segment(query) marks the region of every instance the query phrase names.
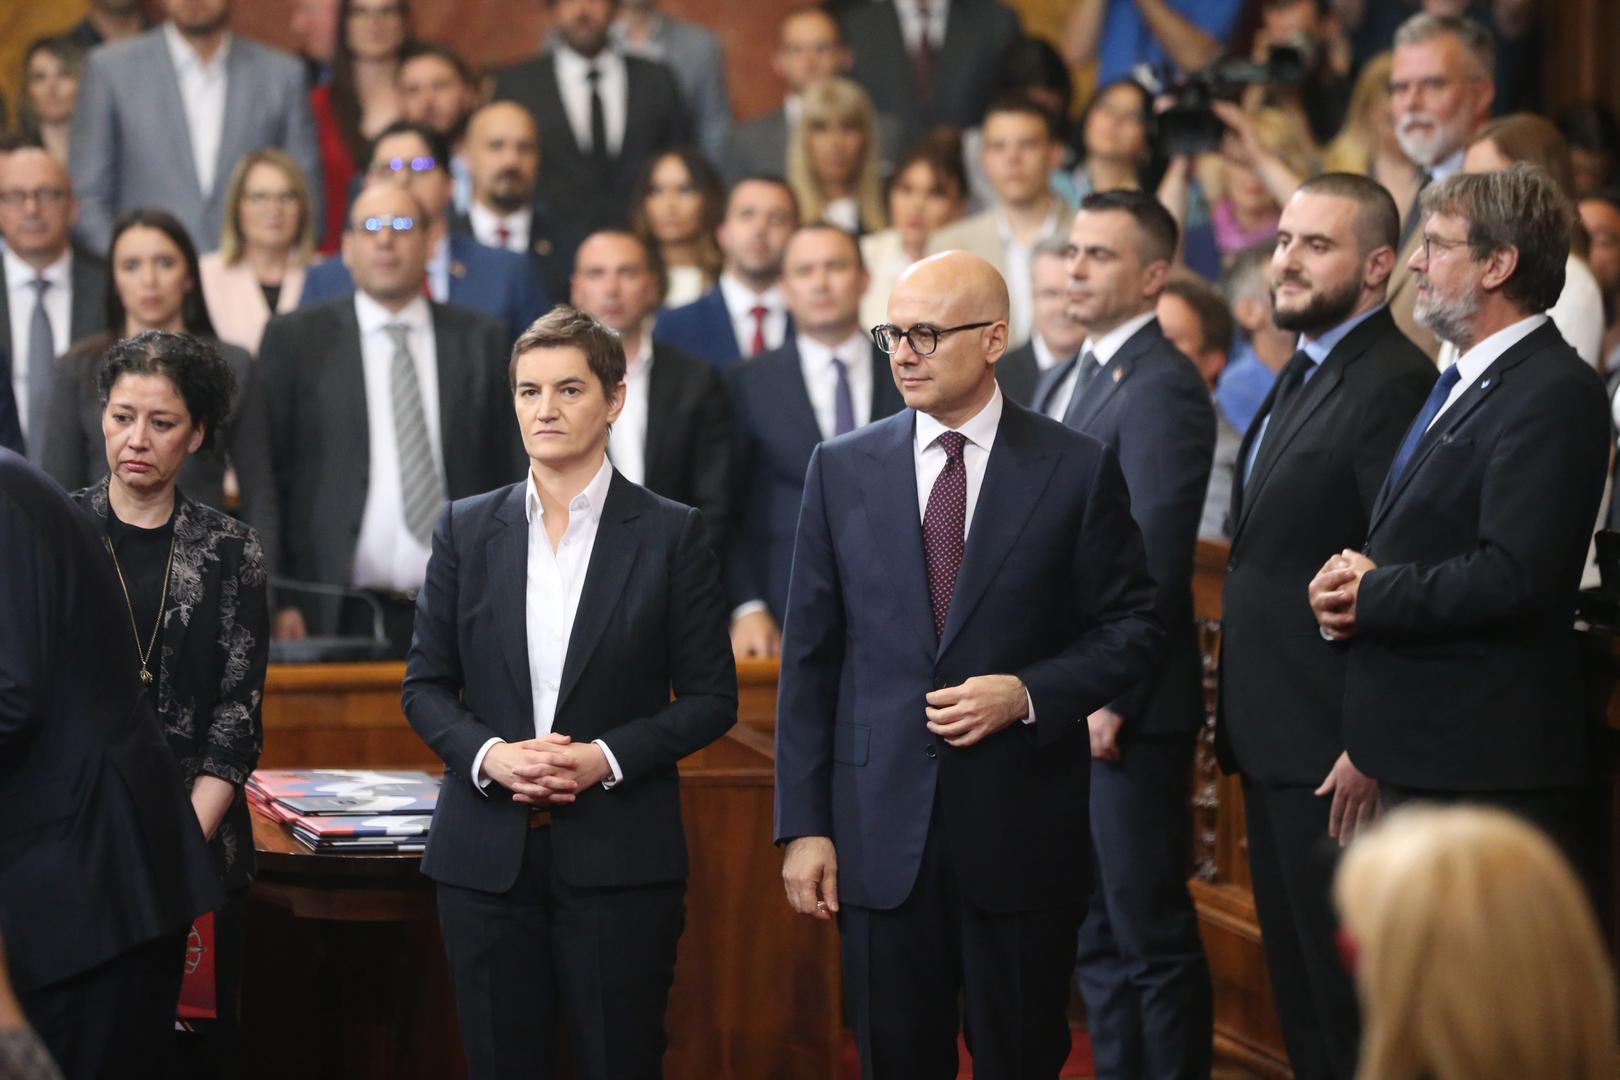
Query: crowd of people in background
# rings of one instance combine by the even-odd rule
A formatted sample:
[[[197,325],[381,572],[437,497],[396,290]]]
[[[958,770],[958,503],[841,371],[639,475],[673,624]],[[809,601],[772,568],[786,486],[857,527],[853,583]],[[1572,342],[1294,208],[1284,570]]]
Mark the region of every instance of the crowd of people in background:
[[[1092,714],[1092,835],[1098,880],[1077,957],[1102,1076],[1195,1075],[1209,1066],[1209,979],[1184,883],[1184,801],[1175,797],[1204,717],[1190,590],[1192,538],[1234,542],[1232,571],[1253,565],[1252,492],[1284,482],[1278,418],[1345,335],[1383,333],[1399,423],[1355,428],[1384,454],[1334,475],[1360,493],[1359,530],[1385,506],[1384,470],[1434,379],[1477,380],[1466,355],[1499,325],[1447,296],[1442,261],[1456,245],[1479,254],[1489,193],[1450,178],[1495,175],[1501,188],[1574,208],[1546,305],[1506,288],[1503,311],[1547,320],[1612,393],[1620,379],[1620,129],[1613,102],[1587,101],[1539,116],[1533,0],[1072,0],[1060,42],[1027,35],[998,0],[875,0],[791,7],[764,50],[785,94],[762,116],[733,115],[722,33],[661,11],[657,0],[547,0],[550,29],[529,58],[501,68],[416,35],[408,0],[292,0],[300,57],[231,31],[231,0],[162,0],[154,25],[131,0],[95,0],[82,23],[29,45],[0,161],[0,442],[47,471],[106,532],[139,640],[163,617],[171,566],[192,567],[205,617],[164,632],[153,675],[170,745],[216,855],[227,948],[240,948],[239,896],[252,866],[240,790],[263,742],[255,694],[272,643],[382,634],[392,655],[405,655],[441,507],[524,475],[507,373],[512,343],[557,304],[573,305],[619,335],[628,394],[607,448],[615,470],[658,494],[700,508],[723,578],[736,658],[780,655],[807,469],[818,446],[903,410],[884,330],[896,281],[939,252],[969,251],[1006,282],[1008,335],[995,375],[1004,396],[1109,445],[1129,487],[1169,644],[1152,688]],[[1466,919],[1445,931],[1455,955],[1501,962],[1460,969],[1458,994],[1547,965],[1503,949],[1494,931],[1524,914],[1492,899],[1543,853],[1507,822],[1411,815],[1346,861],[1337,894],[1369,1004],[1362,1027],[1323,1018],[1356,1008],[1344,971],[1333,977],[1326,877],[1290,862],[1307,841],[1283,835],[1297,788],[1352,791],[1339,743],[1275,767],[1239,723],[1222,750],[1245,777],[1261,913],[1296,1075],[1345,1077],[1364,1029],[1363,1076],[1552,1075],[1492,1026],[1406,1045],[1456,1016],[1398,1004],[1435,955],[1413,949],[1395,908],[1449,880],[1467,881]],[[1351,636],[1361,564],[1347,552],[1304,589],[1326,551],[1310,549],[1287,634],[1307,642]],[[1580,905],[1552,863],[1533,915],[1552,926]],[[1498,833],[1525,853],[1469,868],[1468,847]],[[1582,1075],[1595,1049],[1572,1034],[1557,1075]],[[1620,517],[1608,496],[1578,540]],[[1476,230],[1447,236],[1424,222],[1449,216]],[[1539,1000],[1553,1026],[1566,1000],[1550,989]],[[24,982],[55,977],[44,961],[22,967]],[[1130,376],[1131,394],[1088,390]],[[1337,198],[1344,220],[1310,216]]]

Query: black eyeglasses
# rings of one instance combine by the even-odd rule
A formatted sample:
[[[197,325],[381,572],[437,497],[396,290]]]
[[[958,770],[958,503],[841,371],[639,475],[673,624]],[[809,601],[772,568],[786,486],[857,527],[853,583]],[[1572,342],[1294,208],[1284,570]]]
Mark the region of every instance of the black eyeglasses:
[[[71,192],[68,188],[52,187],[43,187],[31,190],[10,189],[0,193],[0,204],[9,207],[23,207],[31,198],[43,208],[61,206],[71,197]]]
[[[904,339],[908,342],[913,353],[919,356],[928,356],[934,352],[941,337],[955,332],[994,325],[994,321],[982,321],[945,328],[940,328],[927,324],[917,324],[906,330],[892,324],[880,324],[871,328],[871,335],[876,346],[885,354],[892,355],[899,346],[900,340]]]

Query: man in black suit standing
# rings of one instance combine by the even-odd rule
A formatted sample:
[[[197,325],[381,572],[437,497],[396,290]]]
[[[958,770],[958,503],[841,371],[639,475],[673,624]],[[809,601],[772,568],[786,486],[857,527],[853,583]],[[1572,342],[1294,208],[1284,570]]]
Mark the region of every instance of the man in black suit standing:
[[[223,903],[212,859],[138,673],[139,663],[109,559],[86,519],[44,473],[10,451],[0,450],[0,806],[0,935],[23,1012],[70,1080],[131,1075],[169,1076],[186,930],[194,917]]]
[[[471,179],[471,202],[454,220],[454,229],[468,232],[482,245],[524,255],[549,297],[567,296],[573,255],[580,236],[567,234],[549,210],[537,202],[536,191],[542,156],[537,127],[527,109],[510,102],[496,102],[477,110],[466,124],[465,160]]]
[[[906,144],[938,125],[967,129],[979,123],[993,92],[1004,54],[1019,35],[1019,21],[1014,11],[993,0],[884,0],[849,5],[840,15],[844,39],[853,51],[852,78],[866,88],[876,108],[899,118]]]
[[[494,99],[516,101],[533,114],[550,163],[541,178],[540,192],[546,205],[565,209],[584,232],[626,226],[634,181],[649,159],[662,149],[689,141],[691,128],[672,74],[663,64],[621,54],[611,46],[608,32],[618,11],[618,0],[547,0],[558,37],[548,53],[501,70],[496,76]]]
[[[1151,195],[1123,190],[1087,195],[1070,231],[1070,313],[1089,329],[1078,356],[1049,373],[1041,400],[1048,414],[1106,444],[1118,455],[1156,588],[1155,607],[1166,634],[1165,658],[1154,675],[1088,715],[1092,749],[1091,834],[1097,871],[1092,902],[1080,934],[1077,976],[1087,1007],[1095,1059],[1101,1076],[1197,1077],[1210,1071],[1212,988],[1188,888],[1188,778],[1196,737],[1204,722],[1202,674],[1191,595],[1193,553],[1214,449],[1215,421],[1209,394],[1195,365],[1164,338],[1154,312],[1178,243],[1176,223]]]
[[[1346,651],[1317,635],[1303,585],[1316,573],[1321,552],[1357,547],[1365,540],[1370,513],[1397,446],[1435,379],[1433,364],[1396,326],[1384,302],[1399,236],[1398,208],[1386,190],[1365,177],[1329,173],[1306,182],[1285,205],[1270,270],[1273,315],[1278,327],[1300,334],[1299,345],[1237,450],[1227,519],[1233,531],[1224,591],[1217,748],[1224,768],[1242,774],[1250,866],[1271,984],[1290,1062],[1297,1077],[1347,1080],[1354,1073],[1359,1037],[1356,991],[1336,948],[1331,886],[1338,848],[1377,814],[1377,789],[1346,753],[1342,711]]]
[[[855,238],[833,226],[810,225],[792,234],[783,257],[782,289],[797,332],[785,345],[727,371],[735,434],[736,526],[730,531],[726,562],[727,583],[732,610],[731,636],[737,657],[771,657],[779,652],[781,622],[785,614],[795,534],[807,466],[816,445],[898,411],[902,403],[885,359],[858,323],[859,302],[868,279]]]
[[[386,183],[366,189],[352,207],[342,255],[355,284],[354,294],[277,317],[266,328],[260,355],[271,426],[271,449],[284,529],[280,572],[291,579],[368,591],[382,608],[390,643],[402,656],[409,641],[415,594],[423,582],[434,518],[445,501],[488,489],[509,474],[519,459],[517,444],[504,420],[508,403],[499,370],[507,336],[500,321],[481,313],[431,302],[423,294],[428,243],[419,205],[408,191]],[[299,602],[276,613],[277,636],[371,632],[370,609],[359,603],[340,606],[329,598],[287,593]]]
[[[1414,799],[1487,802],[1521,814],[1545,829],[1574,858],[1583,854],[1580,788],[1588,774],[1588,708],[1572,624],[1576,597],[1612,446],[1608,404],[1601,382],[1544,315],[1561,293],[1574,216],[1569,200],[1543,171],[1521,164],[1499,173],[1454,175],[1423,192],[1422,240],[1410,263],[1419,280],[1416,317],[1461,354],[1439,379],[1402,440],[1372,510],[1365,545],[1330,556],[1308,588],[1321,631],[1348,650],[1344,703],[1344,746],[1358,768],[1376,780],[1385,807]]]
[[[586,1080],[658,1076],[665,1043],[663,1017],[683,924],[686,862],[677,761],[720,737],[737,719],[736,675],[726,638],[723,590],[699,511],[656,497],[618,474],[605,457],[610,427],[623,407],[625,359],[616,334],[577,310],[558,306],[517,340],[509,363],[515,410],[530,464],[521,481],[451,505],[439,518],[404,683],[403,708],[413,727],[447,766],[422,871],[438,883],[438,907],[471,1080],[553,1075],[558,1020],[567,1027],[577,1074]]]
[[[1005,354],[996,367],[997,381],[1008,397],[1026,407],[1032,406],[1042,376],[1076,355],[1086,336],[1086,328],[1071,313],[1068,298],[1068,240],[1066,235],[1045,238],[1035,245],[1031,254],[1032,330],[1028,341]]]
[[[22,146],[0,155],[0,237],[6,242],[0,264],[0,377],[10,384],[0,388],[0,399],[10,393],[29,458],[38,464],[43,454],[50,385],[56,360],[74,341],[104,328],[107,316],[105,302],[106,262],[70,243],[70,231],[79,210],[67,169],[41,146]]]
[[[889,322],[873,330],[910,408],[816,449],[805,482],[782,655],[777,724],[776,840],[787,845],[782,873],[790,904],[801,914],[839,920],[846,1008],[867,1079],[955,1077],[960,1001],[976,1076],[1055,1078],[1071,1047],[1066,1016],[1071,950],[1090,887],[1086,821],[1090,755],[1083,717],[1152,672],[1160,641],[1146,562],[1119,467],[1108,448],[1005,400],[993,372],[1008,343],[1009,292],[993,266],[963,251],[924,259],[900,276],[888,304]]]
[[[729,405],[718,373],[711,364],[651,338],[651,318],[663,289],[644,241],[631,232],[603,231],[589,236],[576,253],[572,287],[572,304],[619,334],[626,357],[626,402],[611,429],[607,452],[616,469],[628,479],[666,498],[701,510],[713,549],[721,552],[730,518],[732,437]]]

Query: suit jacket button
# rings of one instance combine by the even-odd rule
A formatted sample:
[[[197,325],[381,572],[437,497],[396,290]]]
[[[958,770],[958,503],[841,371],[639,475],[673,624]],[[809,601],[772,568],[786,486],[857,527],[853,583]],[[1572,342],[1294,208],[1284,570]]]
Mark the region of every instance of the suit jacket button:
[[[1238,563],[1236,558],[1229,558],[1226,568],[1228,572],[1236,571]]]
[[[935,747],[932,743],[925,745],[924,752],[928,758],[933,759],[937,757],[937,752]]]

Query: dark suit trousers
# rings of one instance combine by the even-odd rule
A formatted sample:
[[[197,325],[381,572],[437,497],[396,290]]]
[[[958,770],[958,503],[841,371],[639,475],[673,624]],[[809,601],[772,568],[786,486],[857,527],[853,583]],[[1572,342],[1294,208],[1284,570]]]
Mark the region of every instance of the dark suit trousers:
[[[1341,849],[1327,831],[1332,798],[1316,796],[1310,786],[1274,787],[1245,780],[1243,784],[1246,827],[1253,891],[1261,928],[1268,973],[1290,1063],[1297,1080],[1347,1080],[1354,1075],[1359,1043],[1359,1012],[1353,980],[1343,964],[1336,945],[1338,922],[1331,900],[1331,888]]]
[[[1094,894],[1078,939],[1076,975],[1085,1004],[1098,1078],[1196,1078],[1210,1075],[1212,1048],[1212,990],[1194,908],[1186,883],[1189,853],[1189,775],[1196,735],[1191,733],[1122,739],[1119,762],[1092,761],[1090,819],[1094,860]]]
[[[1083,912],[1076,906],[1005,914],[982,911],[963,898],[941,834],[943,830],[937,800],[916,883],[909,897],[897,909],[879,910],[844,904],[839,914],[846,1013],[855,1035],[863,1080],[954,1080],[958,1072],[957,1040],[959,994],[975,1080],[1055,1080],[1071,1046],[1066,1016],[1069,965],[1066,956]]]
[[[531,829],[518,882],[502,895],[442,884],[438,885],[438,910],[468,1066],[469,1080],[549,1080],[556,1071],[558,1017],[567,1030],[575,1075],[583,1080],[643,1080],[660,1076],[666,1040],[663,1022],[669,989],[673,981],[678,939],[684,926],[684,882],[620,888],[581,888],[564,882],[553,865],[550,828]]]
[[[68,1080],[96,1080],[116,1076],[172,1077],[175,1046],[174,1022],[183,970],[185,931],[144,943],[99,966],[64,981],[19,994],[22,1011]]]

